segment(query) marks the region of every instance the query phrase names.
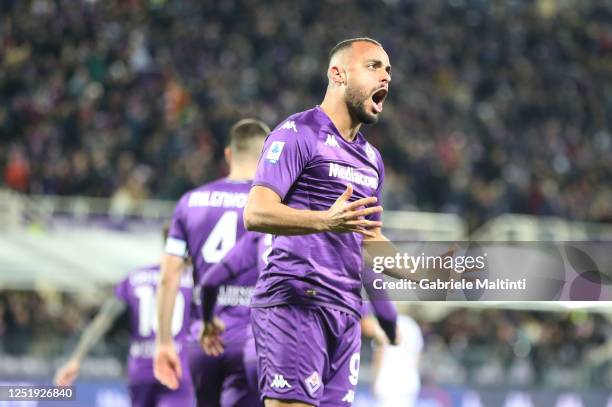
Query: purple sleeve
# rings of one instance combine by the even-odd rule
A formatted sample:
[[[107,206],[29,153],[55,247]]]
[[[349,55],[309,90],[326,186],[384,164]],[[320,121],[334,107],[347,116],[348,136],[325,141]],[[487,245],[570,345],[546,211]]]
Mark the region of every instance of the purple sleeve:
[[[129,277],[123,280],[116,285],[114,293],[115,293],[115,297],[125,302],[127,302],[129,289]]]
[[[242,272],[250,270],[257,267],[257,246],[259,239],[265,235],[257,232],[247,232],[224,257],[221,261],[210,268],[205,275],[201,283],[201,296],[204,322],[210,322],[212,319],[217,298],[219,287],[228,280],[236,276]]]
[[[375,278],[380,278],[380,274],[377,274],[367,267],[362,274],[362,279],[364,287],[367,293],[374,313],[377,319],[379,324],[387,336],[390,342],[394,344],[396,337],[396,330],[398,313],[396,308],[392,301],[390,301],[386,291],[375,289],[373,282]]]
[[[397,324],[397,320],[398,314],[395,306],[390,300],[373,300],[371,303],[372,308],[380,326],[383,330],[391,343],[393,344],[396,340]]]
[[[295,132],[291,129],[281,129],[274,130],[265,141],[263,152],[258,164],[257,170],[253,184],[267,187],[273,190],[284,200],[285,196],[308,162],[310,158],[310,149],[305,135]]]
[[[378,200],[377,205],[382,205],[382,193],[385,175],[384,166],[380,153],[375,149],[378,164],[379,174],[379,183],[376,191],[375,196]],[[368,220],[377,221],[381,221],[382,213],[375,213],[367,217]]]
[[[187,235],[183,220],[184,208],[187,204],[187,195],[184,195],[179,201],[176,206],[170,223],[167,240],[165,246],[165,253],[175,255],[181,257],[187,257]]]
[[[365,274],[367,275],[366,279],[371,278],[365,286],[372,305],[373,310],[381,327],[389,339],[391,343],[395,343],[398,312],[395,306],[389,299],[386,290],[374,290],[373,280],[376,276],[373,271],[368,269]],[[375,195],[378,200],[378,205],[382,205],[382,193],[385,175],[384,164],[380,153],[376,149],[376,154],[379,165],[379,184]],[[369,219],[379,221],[381,220],[381,213],[377,213],[370,216]],[[377,292],[372,294],[372,290]]]

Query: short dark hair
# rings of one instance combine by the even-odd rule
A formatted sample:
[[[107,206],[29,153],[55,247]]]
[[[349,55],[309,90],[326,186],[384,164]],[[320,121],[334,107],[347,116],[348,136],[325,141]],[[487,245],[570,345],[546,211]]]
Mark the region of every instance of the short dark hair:
[[[258,138],[265,138],[270,132],[270,128],[265,123],[260,120],[252,118],[245,118],[235,123],[230,130],[230,140],[229,145],[233,152],[238,153],[248,151],[253,144],[251,140]]]
[[[371,38],[367,37],[359,37],[357,38],[345,39],[334,46],[331,50],[329,54],[330,61],[334,55],[340,51],[352,46],[353,43],[358,42],[368,42],[376,45],[382,47],[381,43]]]

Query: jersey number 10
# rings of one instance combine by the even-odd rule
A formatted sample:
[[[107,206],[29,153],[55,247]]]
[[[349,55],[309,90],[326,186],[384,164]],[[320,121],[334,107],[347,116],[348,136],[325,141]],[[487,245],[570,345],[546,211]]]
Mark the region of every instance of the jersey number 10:
[[[139,286],[135,288],[134,293],[138,299],[139,303],[139,320],[138,331],[140,336],[147,337],[157,330],[158,323],[157,318],[157,308],[156,304],[155,291],[153,286]],[[177,294],[174,306],[171,328],[172,335],[175,336],[179,333],[183,325],[185,309],[185,299],[183,293],[179,291]]]

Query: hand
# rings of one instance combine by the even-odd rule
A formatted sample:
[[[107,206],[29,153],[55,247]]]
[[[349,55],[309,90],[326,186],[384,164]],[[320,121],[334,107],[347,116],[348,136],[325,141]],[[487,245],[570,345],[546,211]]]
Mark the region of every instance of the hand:
[[[157,344],[156,347],[154,362],[154,375],[157,380],[165,386],[173,390],[178,389],[180,380],[182,376],[182,371],[181,364],[173,344]]]
[[[441,268],[435,267],[428,269],[426,274],[428,278],[433,279],[437,279],[441,281],[449,281],[450,279],[452,270],[447,269],[442,266]],[[443,263],[450,257],[454,257],[455,253],[459,247],[456,242],[451,244],[447,251],[439,255]]]
[[[375,330],[374,331],[374,337],[373,335],[374,344],[379,347],[388,345],[389,344],[389,340],[384,330],[377,325]]]
[[[80,367],[80,362],[76,359],[70,359],[66,364],[59,368],[55,375],[54,380],[55,385],[60,386],[71,386],[77,377],[79,373]]]
[[[211,322],[206,322],[203,329],[200,340],[201,345],[205,353],[210,356],[218,356],[222,354],[224,350],[221,336],[225,329],[224,322],[215,316]]]
[[[348,202],[353,192],[352,184],[348,184],[345,191],[325,213],[324,218],[324,230],[341,233],[354,232],[359,233],[367,237],[376,237],[376,233],[370,229],[380,228],[383,222],[366,220],[365,217],[373,214],[383,212],[382,206],[377,206],[362,208],[366,206],[375,204],[378,201],[376,197],[361,198],[353,202]]]

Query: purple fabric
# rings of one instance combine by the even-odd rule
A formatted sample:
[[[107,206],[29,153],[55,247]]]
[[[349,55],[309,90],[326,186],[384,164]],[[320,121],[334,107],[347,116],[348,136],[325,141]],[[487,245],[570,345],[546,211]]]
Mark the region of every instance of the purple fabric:
[[[232,181],[224,178],[201,186],[184,194],[177,204],[170,224],[169,235],[166,246],[166,252],[175,255],[190,255],[194,265],[194,281],[197,285],[202,279],[210,267],[220,261],[246,231],[243,222],[243,210],[251,185],[251,181]],[[198,341],[201,327],[201,308],[199,304],[199,295],[192,307],[191,340]],[[185,247],[185,253],[179,254],[174,250],[181,244]]]
[[[253,184],[267,187],[275,191],[281,198],[283,203],[296,209],[327,210],[345,190],[348,183],[353,185],[354,191],[350,201],[374,195],[380,200],[384,175],[384,167],[379,153],[359,133],[353,142],[345,142],[327,115],[317,106],[310,110],[293,115],[279,125],[267,138]],[[360,316],[361,300],[362,236],[355,233],[319,233],[299,236],[275,236],[269,262],[256,285],[252,306],[263,307],[285,304],[317,304],[348,311]],[[376,214],[369,219],[379,220],[380,216]]]
[[[257,407],[257,393],[248,384],[243,363],[244,344],[227,344],[222,355],[215,357],[204,354],[200,345],[194,342],[189,344],[189,351],[190,369],[194,386],[202,391],[197,391],[197,407],[237,406],[252,407]]]
[[[256,348],[255,344],[255,340],[251,332],[250,336],[245,343],[244,347],[243,356],[243,361],[247,382],[250,389],[253,394],[259,394],[258,383],[257,360]],[[259,400],[258,396],[256,405],[259,407],[263,407],[263,402]]]
[[[264,259],[271,240],[271,235],[254,232],[247,232],[226,255],[222,261],[210,268],[202,281],[201,296],[204,321],[211,321],[214,313],[219,315],[225,324],[226,330],[223,336],[224,342],[235,342],[244,343],[248,334],[250,315],[250,309],[249,305],[251,298],[252,290],[256,283],[259,272],[265,265]]]
[[[245,314],[245,321],[249,321],[249,310],[248,305],[250,301],[251,290],[257,280],[260,271],[265,265],[263,257],[269,245],[264,238],[270,235],[254,232],[247,232],[225,256],[221,261],[210,268],[200,283],[202,287],[202,308],[203,320],[207,322],[212,319],[217,301],[219,290],[223,290],[225,294],[221,300],[221,304],[236,304],[236,306],[244,308]],[[228,308],[234,305],[220,305],[220,313],[232,312]]]
[[[364,306],[362,314],[365,315],[370,313],[369,308],[371,308],[379,323],[391,343],[395,342],[397,330],[397,320],[398,314],[395,305],[390,301],[386,290],[376,290],[372,281],[380,276],[368,268],[362,274],[363,285],[368,296],[370,302],[364,302]]]
[[[364,302],[362,314],[365,315],[374,314],[381,328],[385,333],[391,344],[395,342],[397,331],[397,319],[398,315],[396,307],[391,301],[375,300]]]
[[[160,265],[155,265],[134,270],[115,287],[115,296],[127,304],[130,320],[130,347],[128,361],[128,374],[130,383],[156,382],[153,373],[153,356],[155,340],[156,312],[156,294],[160,273]],[[184,273],[181,279],[173,316],[172,331],[183,365],[187,367],[187,354],[184,348],[187,338],[193,287],[192,276],[188,273]],[[184,382],[188,383],[189,372],[184,375]]]
[[[257,349],[259,386],[261,396],[284,400],[296,400],[316,406],[350,406],[355,395],[359,369],[361,336],[359,319],[352,314],[323,307],[309,307],[290,305],[283,306],[254,308],[252,314],[253,332]]]
[[[194,283],[199,283],[206,272],[211,266],[221,260],[245,231],[243,223],[243,210],[251,185],[251,181],[231,181],[225,178],[201,186],[184,194],[179,201],[176,207],[170,224],[169,237],[186,243],[187,253],[191,256],[194,266]],[[211,237],[215,238],[208,247],[208,256],[204,256],[205,246]]]
[[[172,407],[181,406],[190,407],[194,405],[195,401],[194,391],[190,381],[185,381],[178,389],[174,391],[157,382],[132,384],[129,385],[129,391],[132,407]]]

